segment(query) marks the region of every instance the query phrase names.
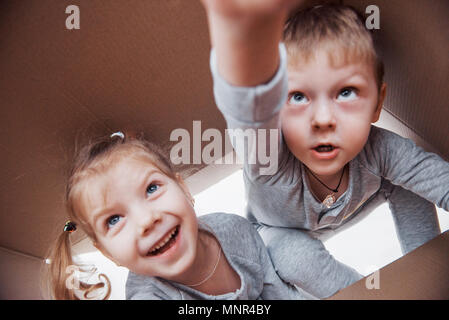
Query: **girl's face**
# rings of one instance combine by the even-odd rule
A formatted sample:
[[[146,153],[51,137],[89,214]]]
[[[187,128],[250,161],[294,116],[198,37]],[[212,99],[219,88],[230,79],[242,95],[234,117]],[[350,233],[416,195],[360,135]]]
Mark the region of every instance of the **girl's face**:
[[[195,213],[191,203],[191,198],[182,181],[174,181],[163,173],[148,160],[128,157],[119,159],[113,167],[88,179],[82,186],[82,205],[83,211],[95,232],[97,240],[96,246],[107,256],[117,263],[136,273],[151,276],[157,276],[170,280],[174,280],[191,266],[196,254],[198,227]]]

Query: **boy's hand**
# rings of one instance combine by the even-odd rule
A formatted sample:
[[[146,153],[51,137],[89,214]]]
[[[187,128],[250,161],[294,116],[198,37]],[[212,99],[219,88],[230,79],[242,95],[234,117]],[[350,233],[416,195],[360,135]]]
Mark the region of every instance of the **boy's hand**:
[[[269,81],[276,71],[279,63],[278,45],[281,39],[284,23],[290,8],[295,5],[301,4],[305,0],[201,0],[207,13],[212,44],[216,51],[218,71],[225,80],[234,85],[241,86],[254,86]]]
[[[248,17],[254,16],[272,14],[276,13],[277,11],[285,9],[297,1],[287,0],[201,0],[201,1],[208,12],[212,11],[218,14],[225,16],[237,18],[238,17]]]

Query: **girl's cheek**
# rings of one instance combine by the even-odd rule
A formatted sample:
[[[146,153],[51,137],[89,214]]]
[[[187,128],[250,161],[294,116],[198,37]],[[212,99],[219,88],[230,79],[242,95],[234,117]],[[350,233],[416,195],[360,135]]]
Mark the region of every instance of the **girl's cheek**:
[[[117,234],[113,237],[106,240],[107,242],[108,240],[108,246],[111,252],[114,252],[115,255],[125,255],[129,252],[131,252],[133,247],[132,246],[131,235],[124,230],[123,230]]]

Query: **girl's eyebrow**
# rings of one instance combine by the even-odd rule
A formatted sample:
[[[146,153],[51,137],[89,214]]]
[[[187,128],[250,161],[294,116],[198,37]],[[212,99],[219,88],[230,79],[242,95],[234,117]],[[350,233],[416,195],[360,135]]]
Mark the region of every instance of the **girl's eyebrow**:
[[[109,206],[111,207],[102,208],[98,210],[94,211],[93,216],[94,216],[93,221],[93,226],[96,226],[97,222],[99,218],[113,210],[115,206]],[[149,169],[146,173],[140,183],[139,188],[141,189],[145,187],[146,187],[147,182],[152,175],[159,172],[160,171],[158,171],[154,169]]]
[[[112,206],[108,207],[102,208],[96,211],[94,211],[93,225],[96,226],[98,220],[103,216],[108,214],[114,210],[115,206]]]
[[[99,213],[95,213],[94,215],[93,222],[94,229],[97,225],[97,221],[103,216],[112,211],[113,207],[107,207],[109,208],[104,208],[99,211]]]
[[[159,171],[155,169],[151,169],[147,171],[147,172],[144,176],[144,177],[141,181],[140,188],[146,187],[146,185],[150,177],[154,174],[159,173]]]

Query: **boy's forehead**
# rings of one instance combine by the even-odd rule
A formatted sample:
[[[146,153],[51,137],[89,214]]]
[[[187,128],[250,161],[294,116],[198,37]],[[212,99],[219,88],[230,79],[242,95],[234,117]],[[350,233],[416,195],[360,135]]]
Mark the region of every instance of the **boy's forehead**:
[[[349,78],[362,78],[362,80],[368,81],[375,78],[373,64],[367,59],[343,53],[345,52],[332,51],[321,49],[309,54],[303,54],[289,55],[288,60],[288,66],[289,80],[301,78],[301,76],[310,77],[310,74],[321,75],[323,79],[328,79],[331,75],[342,80]]]
[[[297,68],[312,63],[317,62],[326,64],[334,68],[339,68],[349,64],[357,64],[372,67],[374,62],[371,56],[360,51],[361,50],[347,48],[331,43],[329,44],[323,44],[314,48],[313,50],[302,50],[294,47],[287,50],[288,54],[288,67],[295,67]]]

